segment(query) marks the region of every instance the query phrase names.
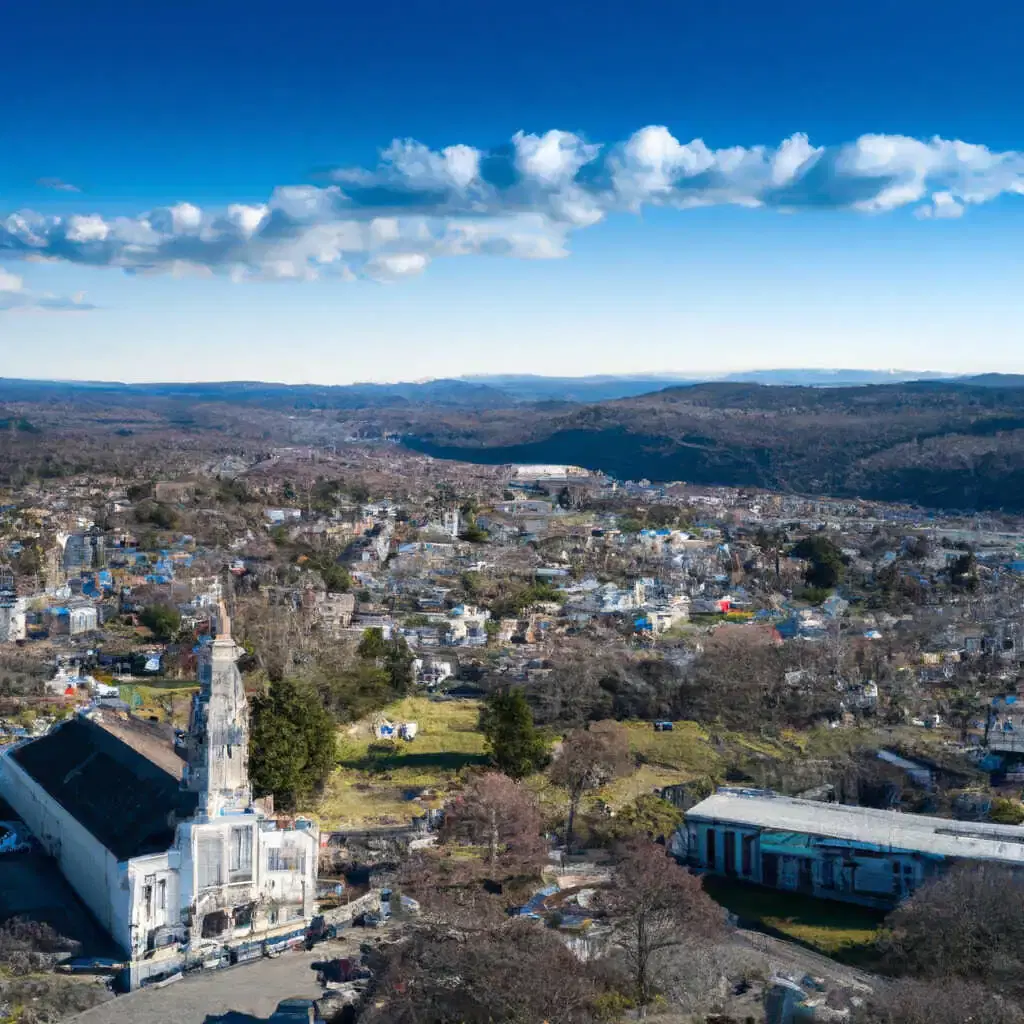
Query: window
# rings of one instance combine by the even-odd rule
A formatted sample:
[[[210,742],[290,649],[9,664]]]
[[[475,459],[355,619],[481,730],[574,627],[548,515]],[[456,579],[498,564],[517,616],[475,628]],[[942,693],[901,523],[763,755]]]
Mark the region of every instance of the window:
[[[167,886],[166,879],[162,879],[157,883],[156,896],[156,909],[161,910],[166,910],[166,888]]]
[[[198,885],[201,890],[221,885],[223,880],[222,837],[217,833],[201,834],[197,838],[197,871]]]
[[[727,830],[724,834],[724,868],[727,876],[735,876],[737,872],[736,867],[736,833],[731,830]]]
[[[147,918],[152,916],[153,910],[153,885],[147,884],[143,886],[142,895],[142,901],[145,914]]]
[[[706,859],[705,866],[712,870],[716,869],[717,863],[716,840],[716,831],[712,828],[708,828],[706,835]]]
[[[269,849],[267,855],[267,871],[289,871],[305,873],[305,856],[303,852],[294,847],[288,846]]]
[[[242,881],[252,879],[252,839],[253,831],[252,826],[238,826],[232,828],[230,837],[229,856],[229,873],[231,881]]]
[[[755,837],[751,835],[744,835],[742,839],[742,875],[745,877],[751,877],[753,868],[753,850]]]

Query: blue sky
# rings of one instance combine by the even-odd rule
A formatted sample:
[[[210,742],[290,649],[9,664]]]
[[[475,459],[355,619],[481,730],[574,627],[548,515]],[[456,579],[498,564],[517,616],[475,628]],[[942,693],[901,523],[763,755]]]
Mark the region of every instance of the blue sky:
[[[491,372],[711,372],[771,366],[845,366],[1024,371],[1021,228],[1024,223],[1024,83],[1018,69],[1024,6],[1000,1],[976,6],[913,0],[851,4],[734,2],[522,3],[383,1],[368,5],[328,3],[37,2],[5,10],[0,113],[0,375],[124,379],[264,379],[337,383]]]

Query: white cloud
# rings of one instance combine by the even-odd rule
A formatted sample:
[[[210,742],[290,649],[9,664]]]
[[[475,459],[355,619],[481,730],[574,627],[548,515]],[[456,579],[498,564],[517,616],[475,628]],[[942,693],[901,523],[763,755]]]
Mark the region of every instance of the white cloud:
[[[228,220],[237,227],[245,236],[250,236],[256,232],[267,215],[268,207],[264,204],[255,206],[240,204],[231,204],[227,210]]]
[[[555,187],[571,182],[581,168],[595,159],[600,151],[601,146],[588,144],[575,134],[558,130],[550,130],[542,136],[518,132],[513,139],[516,155],[516,166],[522,175],[548,187]]]
[[[100,215],[92,214],[84,216],[74,215],[68,218],[66,236],[67,240],[80,243],[101,242],[106,239],[110,231],[109,227]]]
[[[955,219],[962,216],[965,208],[950,192],[936,192],[931,197],[931,205],[923,205],[915,209],[916,216],[923,219],[931,218],[940,219]]]
[[[80,188],[57,177],[44,177],[38,179],[36,183],[41,187],[57,191],[76,193],[81,192]]]
[[[23,280],[20,276],[7,272],[0,268],[0,292],[21,292],[23,289]]]
[[[421,253],[393,253],[375,256],[367,264],[368,273],[372,276],[384,280],[395,279],[419,274],[427,267],[428,257]]]
[[[22,277],[7,271],[0,267],[0,313],[7,311],[58,311],[87,310],[95,308],[85,301],[83,292],[69,297],[55,295],[48,293],[35,293],[26,288]]]
[[[556,129],[538,134],[517,133],[508,144],[487,151],[459,143],[437,150],[411,139],[398,139],[382,150],[377,166],[342,168],[331,173],[332,185],[288,184],[274,189],[264,203],[233,203],[220,210],[206,210],[187,202],[111,219],[87,212],[58,217],[25,210],[0,215],[0,256],[8,260],[60,261],[118,268],[134,273],[225,273],[237,280],[394,279],[422,272],[434,258],[473,255],[542,259],[565,257],[572,234],[617,214],[657,206],[680,211],[723,204],[794,212],[825,208],[880,215],[907,207],[922,219],[962,217],[969,207],[1007,195],[1024,195],[1024,152],[995,150],[965,141],[870,133],[841,146],[821,147],[799,131],[775,145],[738,145],[715,149],[699,138],[681,142],[666,126],[650,125],[614,145],[594,144],[571,132]]]

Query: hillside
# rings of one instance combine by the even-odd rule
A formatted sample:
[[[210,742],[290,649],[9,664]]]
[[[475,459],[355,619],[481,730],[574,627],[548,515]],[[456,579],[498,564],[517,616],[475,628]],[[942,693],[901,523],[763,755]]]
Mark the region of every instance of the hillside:
[[[486,464],[528,462],[577,464],[622,478],[752,487],[911,503],[933,508],[1024,511],[1024,389],[1021,376],[990,374],[963,380],[928,380],[840,387],[769,385],[742,381],[676,384],[656,391],[599,401],[579,401],[586,389],[555,378],[448,379],[388,385],[362,384],[340,387],[254,383],[142,384],[0,380],[1,481],[54,473],[57,466],[71,472],[156,458],[164,465],[187,461],[201,452],[220,455],[246,445],[253,450],[281,443],[333,447],[356,438],[368,441],[401,436],[408,447],[434,457]],[[623,383],[590,377],[597,391]],[[652,378],[632,380],[631,387],[658,383]],[[527,399],[546,390],[547,399]]]
[[[746,486],[907,502],[933,507],[1024,511],[1024,389],[986,380],[983,385],[955,382],[921,382],[839,388],[794,387],[736,383],[715,383],[672,388],[652,394],[559,410],[501,410],[475,416],[473,422],[445,416],[408,434],[407,445],[432,456],[490,463],[523,462],[575,463],[625,478]]]

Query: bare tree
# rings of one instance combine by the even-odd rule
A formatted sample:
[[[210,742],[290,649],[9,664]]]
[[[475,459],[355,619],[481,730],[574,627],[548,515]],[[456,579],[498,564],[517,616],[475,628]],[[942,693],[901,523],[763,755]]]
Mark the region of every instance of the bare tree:
[[[583,795],[602,786],[627,770],[630,762],[628,735],[623,727],[613,722],[597,723],[587,730],[579,729],[571,731],[564,741],[560,752],[553,763],[550,773],[551,779],[555,784],[566,789],[569,800],[566,834],[566,845],[570,850],[573,844],[575,820]]]
[[[955,979],[944,981],[935,980],[926,982],[913,979],[900,979],[878,989],[871,1000],[854,1018],[855,1024],[964,1024],[970,1022],[989,1024],[1024,1024],[1024,1010],[1015,1002],[992,992],[984,986]]]
[[[520,783],[499,772],[487,772],[473,778],[462,792],[448,805],[440,838],[445,843],[453,841],[484,847],[487,851],[487,865],[493,877],[499,868],[511,873],[536,870],[544,857],[544,844],[541,838],[541,817],[535,796]]]
[[[557,936],[530,923],[516,921],[470,935],[436,927],[417,928],[407,940],[393,948],[381,976],[373,1002],[365,1017],[367,1024],[535,1024],[544,1020],[554,1024],[586,1024],[594,1019],[592,1003],[599,990],[586,970]]]
[[[640,838],[622,847],[616,871],[616,885],[605,895],[605,907],[616,929],[616,939],[626,958],[633,979],[640,1015],[644,1016],[656,993],[661,973],[666,969],[669,952],[697,939],[713,940],[721,936],[725,928],[725,912],[703,890],[700,880],[670,859],[663,848]]]
[[[985,865],[965,865],[950,872],[922,889],[888,917],[887,956],[891,966],[899,972],[927,979],[958,977],[984,983],[994,990],[1018,995],[1024,993],[1024,875],[1009,868]]]

